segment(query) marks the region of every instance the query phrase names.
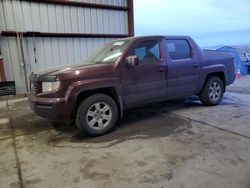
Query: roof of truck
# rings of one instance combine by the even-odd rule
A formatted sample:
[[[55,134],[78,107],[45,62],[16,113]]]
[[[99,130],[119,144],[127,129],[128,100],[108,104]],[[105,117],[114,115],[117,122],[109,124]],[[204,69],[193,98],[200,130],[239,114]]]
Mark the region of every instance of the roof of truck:
[[[125,39],[135,40],[146,39],[161,38],[176,39],[184,39],[182,38],[186,39],[191,37],[187,36],[181,35],[165,35],[167,36],[161,35],[152,35],[148,36],[141,36],[129,37]],[[117,39],[120,40],[122,39]]]
[[[181,35],[151,35],[149,36],[140,36],[130,37],[133,38],[138,39],[153,38],[191,38],[189,36]]]

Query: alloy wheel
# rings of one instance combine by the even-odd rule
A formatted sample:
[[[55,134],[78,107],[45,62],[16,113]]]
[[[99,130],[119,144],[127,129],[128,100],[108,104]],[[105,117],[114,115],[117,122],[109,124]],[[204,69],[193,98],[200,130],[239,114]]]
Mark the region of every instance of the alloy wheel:
[[[86,120],[89,126],[95,129],[99,129],[98,130],[106,128],[110,123],[112,119],[112,112],[111,108],[107,103],[103,102],[95,102],[88,110],[86,116]]]
[[[209,90],[209,97],[211,100],[216,102],[217,101],[220,99],[222,91],[222,89],[219,83],[218,82],[214,82],[210,85]]]

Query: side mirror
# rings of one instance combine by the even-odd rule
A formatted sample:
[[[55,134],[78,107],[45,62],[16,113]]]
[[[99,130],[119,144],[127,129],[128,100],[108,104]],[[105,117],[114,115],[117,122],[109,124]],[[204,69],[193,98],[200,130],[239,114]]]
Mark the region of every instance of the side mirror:
[[[126,65],[130,66],[133,65],[131,66],[135,66],[139,65],[139,60],[138,56],[134,56],[136,55],[132,56],[128,56],[126,59]]]

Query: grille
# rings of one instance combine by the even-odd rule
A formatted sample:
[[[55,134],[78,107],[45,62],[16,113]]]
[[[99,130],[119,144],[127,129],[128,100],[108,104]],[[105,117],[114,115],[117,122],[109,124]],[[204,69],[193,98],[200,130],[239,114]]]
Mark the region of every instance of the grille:
[[[37,93],[37,88],[38,90],[37,86],[38,88],[38,83],[35,81],[31,83],[31,92],[35,94]]]

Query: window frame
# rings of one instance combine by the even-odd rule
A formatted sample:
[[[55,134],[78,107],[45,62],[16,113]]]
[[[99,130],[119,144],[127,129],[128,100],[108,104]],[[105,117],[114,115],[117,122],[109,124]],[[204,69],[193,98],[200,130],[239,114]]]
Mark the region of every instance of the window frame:
[[[162,39],[158,38],[150,38],[152,39],[147,39],[139,40],[135,41],[133,45],[131,46],[126,55],[126,57],[128,57],[136,46],[139,44],[146,42],[149,42],[153,41],[157,42],[159,49],[159,60],[154,62],[155,63],[146,64],[140,63],[139,66],[153,65],[162,63],[163,60],[164,48],[162,45]]]

